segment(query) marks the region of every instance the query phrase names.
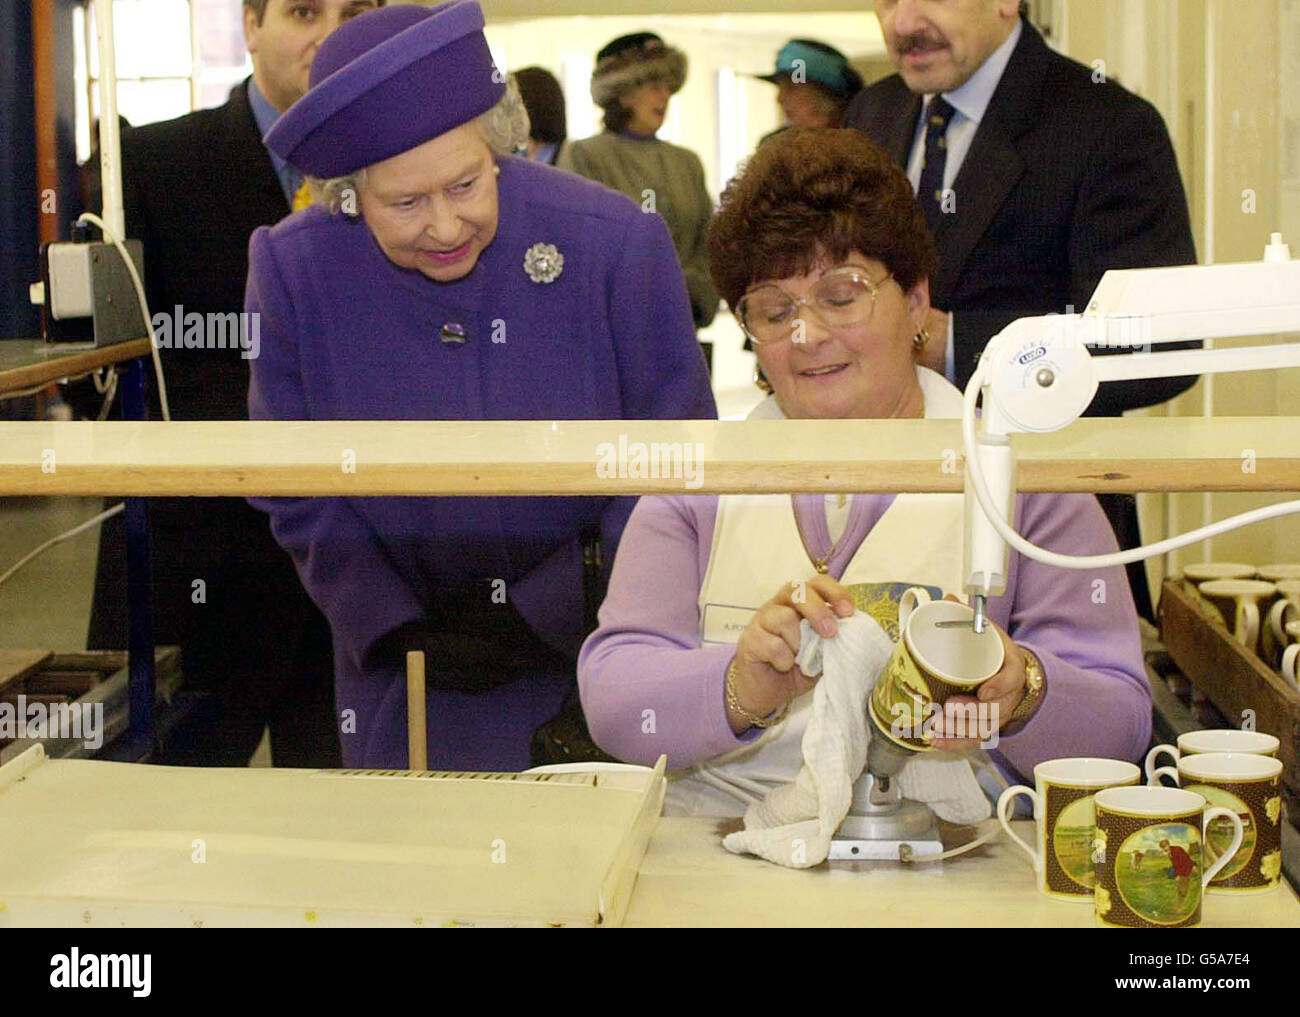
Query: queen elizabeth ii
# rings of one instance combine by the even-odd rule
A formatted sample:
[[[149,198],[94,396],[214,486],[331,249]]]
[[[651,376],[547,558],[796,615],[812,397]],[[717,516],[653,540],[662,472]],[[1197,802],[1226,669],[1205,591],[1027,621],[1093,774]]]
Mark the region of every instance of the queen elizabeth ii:
[[[252,237],[246,308],[261,315],[262,351],[252,365],[249,405],[253,419],[511,419],[706,418],[716,413],[671,242],[661,220],[601,186],[511,155],[528,132],[521,102],[490,60],[479,4],[460,1],[430,9],[404,5],[372,11],[345,24],[322,45],[311,70],[311,88],[267,136],[267,145],[316,181],[318,204]],[[631,498],[340,498],[256,500],[333,629],[340,736],[347,766],[405,767],[406,701],[398,663],[407,648],[429,651],[429,765],[449,769],[518,769],[528,765],[532,730],[557,712],[573,684],[573,664],[584,632],[582,540],[594,534],[611,554],[633,505]]]

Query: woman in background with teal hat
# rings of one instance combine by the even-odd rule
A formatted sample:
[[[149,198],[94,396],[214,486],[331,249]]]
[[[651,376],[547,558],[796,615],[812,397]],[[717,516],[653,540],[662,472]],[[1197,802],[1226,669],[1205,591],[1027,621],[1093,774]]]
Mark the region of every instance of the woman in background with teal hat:
[[[792,39],[778,50],[776,68],[771,74],[757,76],[778,86],[778,101],[786,120],[786,127],[839,127],[849,102],[863,87],[862,78],[839,50],[819,41],[807,39]]]

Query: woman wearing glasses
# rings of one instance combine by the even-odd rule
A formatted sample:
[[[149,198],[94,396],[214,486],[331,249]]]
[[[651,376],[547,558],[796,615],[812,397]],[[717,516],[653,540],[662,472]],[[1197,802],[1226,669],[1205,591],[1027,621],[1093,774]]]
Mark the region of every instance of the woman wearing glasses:
[[[672,812],[739,816],[742,801],[719,790],[719,778],[747,788],[792,780],[800,763],[799,747],[814,683],[795,666],[801,618],[828,636],[853,609],[853,593],[869,588],[893,597],[909,584],[954,594],[962,590],[963,510],[960,494],[646,497],[640,501],[623,536],[598,628],[579,656],[579,683],[591,733],[605,751],[631,762],[650,763],[662,752],[679,772],[669,791]],[[755,347],[767,398],[749,418],[958,418],[961,394],[939,375],[919,365],[935,250],[907,180],[882,151],[853,130],[792,129],[762,146],[726,191],[708,238],[713,281]],[[1004,667],[980,689],[980,700],[997,706],[1001,738],[991,759],[1009,777],[1024,778],[1041,759],[1075,755],[1135,759],[1148,745],[1151,709],[1131,597],[1121,569],[1069,572],[1050,569],[1012,554],[1006,594],[988,603],[1006,650]],[[1113,535],[1092,495],[1020,495],[1015,524],[1035,543],[1078,555],[1115,550]],[[952,727],[939,730],[938,748],[959,752],[976,746]]]

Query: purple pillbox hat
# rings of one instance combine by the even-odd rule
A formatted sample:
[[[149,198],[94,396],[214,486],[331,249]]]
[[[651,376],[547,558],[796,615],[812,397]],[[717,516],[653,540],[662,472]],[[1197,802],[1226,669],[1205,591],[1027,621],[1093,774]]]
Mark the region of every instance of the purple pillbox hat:
[[[481,7],[473,0],[462,0],[432,8],[404,5],[376,9],[345,22],[323,42],[311,66],[309,91],[280,117],[264,140],[269,148],[303,172],[319,178],[339,177],[404,152],[467,122],[491,108],[505,92],[504,78],[495,68],[482,30],[485,22]]]

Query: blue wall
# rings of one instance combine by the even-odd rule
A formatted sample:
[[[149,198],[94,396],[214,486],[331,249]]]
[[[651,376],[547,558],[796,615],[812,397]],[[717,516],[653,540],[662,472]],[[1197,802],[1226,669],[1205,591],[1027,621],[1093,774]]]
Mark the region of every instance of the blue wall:
[[[0,0],[0,52],[7,55],[0,63],[0,281],[0,338],[33,338],[39,334],[39,311],[28,302],[28,286],[39,278],[39,224],[43,204],[37,192],[35,140],[31,0]],[[56,135],[58,181],[55,202],[59,238],[66,239],[72,222],[83,209],[80,180],[75,162],[75,93],[72,12],[79,0],[54,0]]]
[[[0,52],[7,55],[0,63],[0,279],[4,285],[0,295],[0,338],[35,337],[39,330],[39,316],[28,300],[28,285],[39,277],[37,216],[39,212],[35,175],[35,144],[33,114],[33,74],[30,0],[10,0],[0,4]]]

